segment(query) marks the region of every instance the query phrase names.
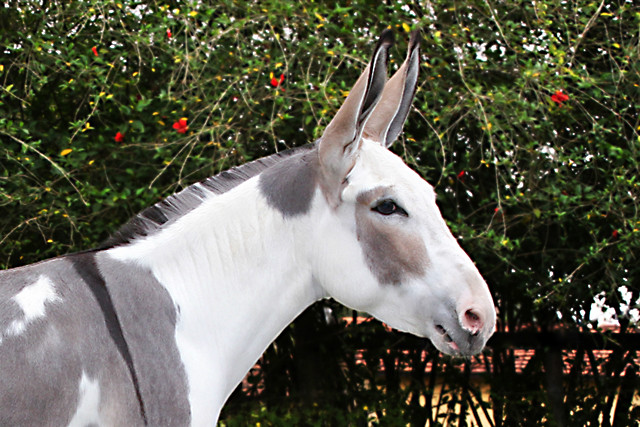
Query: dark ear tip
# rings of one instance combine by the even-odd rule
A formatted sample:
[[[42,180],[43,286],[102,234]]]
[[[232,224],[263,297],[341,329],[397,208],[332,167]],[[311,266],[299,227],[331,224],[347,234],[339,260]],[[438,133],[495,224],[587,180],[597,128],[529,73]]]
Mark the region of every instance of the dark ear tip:
[[[415,29],[417,30],[414,30],[410,33],[409,50],[413,50],[417,47],[418,47],[422,39],[421,32],[419,29]]]
[[[394,44],[394,34],[392,29],[386,28],[381,34],[378,43],[381,45],[390,45]]]

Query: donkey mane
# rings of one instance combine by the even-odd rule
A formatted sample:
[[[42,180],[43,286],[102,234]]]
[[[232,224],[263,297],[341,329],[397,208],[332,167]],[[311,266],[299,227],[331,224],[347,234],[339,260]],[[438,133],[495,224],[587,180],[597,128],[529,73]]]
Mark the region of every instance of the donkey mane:
[[[102,244],[97,249],[107,249],[129,243],[138,238],[152,235],[165,225],[173,222],[199,206],[208,196],[222,194],[288,158],[298,154],[310,151],[316,147],[316,143],[311,143],[303,146],[291,148],[229,169],[190,186],[145,209],[132,218]]]

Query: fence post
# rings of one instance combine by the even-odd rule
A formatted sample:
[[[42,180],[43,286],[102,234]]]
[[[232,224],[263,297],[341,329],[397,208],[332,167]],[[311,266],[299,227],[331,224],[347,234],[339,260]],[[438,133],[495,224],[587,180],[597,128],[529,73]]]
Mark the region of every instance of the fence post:
[[[546,376],[546,381],[547,391],[550,408],[556,423],[559,427],[566,427],[566,418],[564,401],[563,378],[563,369],[562,350],[554,345],[545,349],[544,359],[544,364]]]

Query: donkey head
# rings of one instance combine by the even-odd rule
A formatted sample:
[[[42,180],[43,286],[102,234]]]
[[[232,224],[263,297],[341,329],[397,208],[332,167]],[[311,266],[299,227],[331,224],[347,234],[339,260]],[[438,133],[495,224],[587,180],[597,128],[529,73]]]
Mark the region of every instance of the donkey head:
[[[419,67],[419,34],[412,33],[406,60],[390,80],[386,81],[388,49],[393,42],[391,32],[387,31],[380,37],[371,61],[324,132],[319,142],[320,186],[329,206],[318,228],[318,241],[322,242],[322,253],[317,254],[316,276],[326,293],[347,306],[370,313],[394,328],[430,338],[438,349],[448,354],[469,355],[479,352],[493,332],[496,319],[494,305],[487,286],[473,263],[451,234],[437,207],[433,188],[399,158],[387,149],[398,136],[409,111],[416,90]]]

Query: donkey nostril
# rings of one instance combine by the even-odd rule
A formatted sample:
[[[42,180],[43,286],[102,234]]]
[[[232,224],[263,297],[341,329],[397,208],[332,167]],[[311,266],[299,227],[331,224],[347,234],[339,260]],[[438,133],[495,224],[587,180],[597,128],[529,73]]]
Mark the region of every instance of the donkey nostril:
[[[477,335],[482,328],[483,322],[480,316],[472,309],[468,309],[464,314],[462,321],[462,326],[467,330],[473,335]]]
[[[440,325],[436,325],[435,328],[440,334],[445,334],[446,332],[445,328],[444,327]]]
[[[480,317],[474,312],[470,309],[465,312],[466,319],[470,322],[477,323],[480,321]]]

